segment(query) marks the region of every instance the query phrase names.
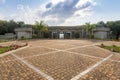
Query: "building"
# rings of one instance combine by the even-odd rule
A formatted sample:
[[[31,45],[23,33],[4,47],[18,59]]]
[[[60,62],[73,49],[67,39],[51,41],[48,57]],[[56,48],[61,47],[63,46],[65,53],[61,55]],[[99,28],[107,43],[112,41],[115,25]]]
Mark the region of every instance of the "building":
[[[110,37],[110,28],[106,28],[102,27],[103,28],[97,28],[93,29],[94,37],[100,39],[109,39]]]
[[[86,30],[85,27],[79,26],[49,26],[48,29],[49,30],[48,33],[48,38],[53,39],[69,39],[84,38],[89,38],[89,34]],[[21,39],[21,37],[28,38],[32,38],[33,30],[32,28],[16,28],[15,31],[18,39]],[[110,30],[109,28],[96,28],[94,29],[93,30],[93,35],[96,37],[94,38],[105,39],[109,38],[109,34]],[[43,34],[39,37],[41,38],[45,38],[45,37]]]
[[[17,36],[13,33],[5,33],[4,35],[0,35],[0,39],[15,39],[16,37]]]
[[[86,34],[85,29],[81,27],[77,26],[50,26],[49,28],[48,26],[49,34],[49,38],[56,39],[64,39],[62,38],[66,39],[79,38],[85,38]]]
[[[15,31],[16,35],[18,39],[25,38],[29,38],[27,39],[32,38],[32,34],[33,30],[34,29],[30,28],[24,27],[26,28],[16,28]]]

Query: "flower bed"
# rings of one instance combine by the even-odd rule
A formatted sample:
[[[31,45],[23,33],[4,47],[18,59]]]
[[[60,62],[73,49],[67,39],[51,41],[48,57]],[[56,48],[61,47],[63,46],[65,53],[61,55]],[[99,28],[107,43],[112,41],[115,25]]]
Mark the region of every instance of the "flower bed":
[[[13,50],[23,47],[29,45],[26,43],[25,45],[21,46],[17,45],[5,46],[0,46],[0,54]]]
[[[111,51],[113,52],[117,52],[120,53],[120,46],[113,45],[111,46],[107,46],[103,44],[101,44],[100,47]]]

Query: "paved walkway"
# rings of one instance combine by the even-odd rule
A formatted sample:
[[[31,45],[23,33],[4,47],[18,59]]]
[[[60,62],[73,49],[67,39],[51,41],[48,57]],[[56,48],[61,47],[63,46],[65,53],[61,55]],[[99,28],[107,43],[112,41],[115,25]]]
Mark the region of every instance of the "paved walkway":
[[[100,48],[95,45],[98,45],[102,43],[100,42],[93,42],[85,40],[39,40],[37,41],[30,41],[28,47],[23,48],[3,54],[0,58],[0,62],[1,64],[0,69],[1,69],[0,71],[2,75],[0,75],[1,79],[9,80],[8,76],[9,77],[12,79],[17,79],[17,77],[18,75],[20,80],[21,79],[23,78],[19,77],[22,75],[25,75],[24,76],[24,78],[28,79],[32,78],[30,79],[49,80],[81,80],[87,78],[86,76],[92,75],[94,70],[99,69],[100,66],[104,63],[108,61],[111,62],[118,64],[120,62],[119,59],[120,57],[118,56],[116,57],[115,55],[111,54],[111,52]],[[25,69],[27,67],[29,71],[28,76],[23,74],[28,72],[26,71],[23,73],[20,71],[24,69],[21,67],[19,67],[19,70],[14,66],[11,64],[18,65],[19,65],[19,63],[26,66]],[[8,71],[12,71],[11,73],[15,74],[18,73],[17,75],[12,77],[10,76]],[[6,67],[13,66],[13,68],[15,68],[13,72],[10,68],[8,68]],[[114,77],[117,79],[119,74],[116,73]],[[13,63],[8,65],[2,66],[2,64],[4,64],[11,63],[11,62]],[[107,44],[110,42],[104,42]],[[33,77],[32,73],[35,73]],[[93,79],[97,79],[95,76]],[[105,79],[106,79],[106,77],[102,77]],[[110,68],[113,69],[114,69],[114,67]],[[108,78],[111,79],[111,77]],[[93,50],[95,51],[90,51]],[[4,74],[3,72],[4,70]],[[101,74],[100,72],[99,74]],[[6,69],[3,69],[4,68]],[[104,73],[104,70],[103,71]],[[97,74],[96,75],[97,77]],[[4,76],[5,75],[7,76]]]

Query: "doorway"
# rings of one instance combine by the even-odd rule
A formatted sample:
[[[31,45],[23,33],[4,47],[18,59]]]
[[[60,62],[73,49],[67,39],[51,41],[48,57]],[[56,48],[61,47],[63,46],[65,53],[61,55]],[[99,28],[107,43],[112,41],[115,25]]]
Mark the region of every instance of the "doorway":
[[[60,33],[59,36],[60,39],[64,39],[64,34]]]

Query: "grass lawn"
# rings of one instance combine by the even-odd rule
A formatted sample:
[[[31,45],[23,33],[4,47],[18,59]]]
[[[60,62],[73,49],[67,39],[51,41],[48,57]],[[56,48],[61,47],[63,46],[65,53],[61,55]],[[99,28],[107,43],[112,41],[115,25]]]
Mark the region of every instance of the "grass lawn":
[[[114,46],[116,45],[108,46],[102,45],[99,47],[110,50],[111,51],[120,53],[120,46]]]
[[[4,47],[0,48],[0,54],[1,54],[7,51],[10,47]]]
[[[13,45],[11,46],[4,47],[0,46],[0,54],[13,50],[17,49],[21,47],[23,47],[23,46]],[[25,46],[27,45],[23,45]]]
[[[5,42],[11,41],[10,40],[0,39],[0,43]]]

